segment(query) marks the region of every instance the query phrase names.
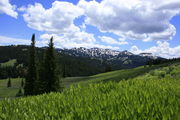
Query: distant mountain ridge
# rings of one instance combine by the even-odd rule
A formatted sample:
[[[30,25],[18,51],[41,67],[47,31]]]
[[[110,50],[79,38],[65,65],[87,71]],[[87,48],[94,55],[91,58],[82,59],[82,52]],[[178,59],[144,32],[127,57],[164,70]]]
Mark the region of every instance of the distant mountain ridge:
[[[137,55],[130,52],[126,50],[124,51],[120,51],[108,49],[96,48],[91,48],[87,49],[89,48],[79,47],[81,48],[64,49],[57,49],[57,51],[61,52],[59,53],[63,53],[71,56],[82,57],[87,57],[101,59],[108,59],[106,60],[115,59],[119,59],[120,57],[124,57],[124,56],[128,57],[133,56],[146,57],[152,59],[156,59],[161,57],[153,56],[153,54],[151,53],[143,53],[137,54]]]
[[[57,50],[59,53],[75,57],[85,58],[94,59],[100,60],[101,62],[107,64],[105,65],[110,65],[114,70],[119,69],[132,68],[144,65],[149,61],[159,59],[163,59],[163,58],[155,56],[154,57],[152,53],[141,53],[137,55],[130,52],[126,50],[124,51],[120,51],[108,49],[96,48],[89,48],[79,47],[81,48],[63,49],[57,49]]]

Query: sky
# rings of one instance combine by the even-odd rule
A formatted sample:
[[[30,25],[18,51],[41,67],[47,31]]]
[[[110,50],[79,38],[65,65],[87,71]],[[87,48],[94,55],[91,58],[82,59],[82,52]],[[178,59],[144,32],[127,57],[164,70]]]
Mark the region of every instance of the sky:
[[[95,47],[107,49],[111,49],[120,51],[127,50],[135,54],[138,54],[144,52],[151,53],[154,55],[166,58],[175,58],[180,57],[180,0],[109,0],[0,0],[0,45],[13,45],[24,44],[26,45],[30,44],[31,37],[34,32],[36,35],[36,46],[40,47],[47,46],[49,40],[53,35],[56,48],[67,48],[82,47],[91,48]]]

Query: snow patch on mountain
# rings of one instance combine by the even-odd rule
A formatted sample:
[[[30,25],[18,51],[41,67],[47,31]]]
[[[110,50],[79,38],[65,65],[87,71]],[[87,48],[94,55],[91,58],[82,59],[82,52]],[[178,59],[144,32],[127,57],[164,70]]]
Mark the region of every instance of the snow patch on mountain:
[[[124,51],[120,51],[108,49],[96,48],[98,47],[92,48],[88,48],[80,47],[80,48],[64,49],[60,49],[57,51],[62,52],[65,54],[67,54],[73,56],[82,57],[86,57],[97,58],[104,59],[104,58],[108,60],[117,59],[126,57],[128,58],[132,56],[146,57],[152,59],[157,59],[158,57],[153,55],[152,53],[141,53],[137,55],[130,52],[126,50]]]

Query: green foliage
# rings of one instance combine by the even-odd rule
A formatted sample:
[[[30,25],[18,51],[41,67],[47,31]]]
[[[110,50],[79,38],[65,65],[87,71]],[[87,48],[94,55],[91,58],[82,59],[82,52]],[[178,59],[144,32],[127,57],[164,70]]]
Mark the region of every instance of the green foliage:
[[[134,78],[152,70],[160,68],[162,66],[155,66],[151,67],[145,67],[147,68],[141,67],[135,68],[133,69],[121,70],[105,73],[100,74],[92,76],[78,77],[71,77],[61,78],[60,83],[61,90],[62,90],[64,86],[65,90],[67,87],[68,89],[70,85],[80,84],[79,83],[84,86],[85,86],[91,83],[98,83],[103,82],[114,81],[118,82],[124,79],[127,79]],[[19,89],[22,83],[22,78],[18,78],[16,79],[12,79],[12,88],[6,88],[7,86],[7,80],[0,80],[0,84],[2,83],[3,86],[0,86],[0,97],[15,97],[15,96]],[[38,81],[36,81],[36,86],[37,84],[36,91],[38,91],[37,95],[38,94],[40,94],[45,93],[42,91],[45,91],[43,86],[45,85],[44,81],[43,76],[44,78],[44,73],[42,70],[42,66],[44,65],[40,65],[43,63],[39,63],[41,64],[37,67],[38,69],[38,73],[42,75],[37,75],[42,78],[38,78]],[[16,84],[16,86],[13,85]]]
[[[45,57],[43,61],[44,62],[39,62],[39,67],[38,65],[36,57],[35,40],[35,34],[33,34],[32,39],[32,41],[31,46],[29,50],[29,58],[28,71],[25,84],[24,90],[25,95],[35,95],[44,93],[48,93],[54,91],[58,91],[59,89],[59,79],[56,70],[56,60],[55,51],[53,43],[53,36],[50,40],[48,48],[47,47]]]
[[[44,62],[42,59],[40,62],[39,60],[38,71],[38,78],[35,84],[36,84],[36,88],[35,89],[37,94],[42,94],[46,91],[46,87],[45,89],[47,82],[46,80],[45,82],[44,68]]]
[[[99,74],[91,76],[77,77],[67,77],[62,79],[62,85],[66,88],[73,84],[76,85],[76,84],[87,85],[91,83],[102,83],[110,81],[113,81],[118,82],[125,79],[126,80],[137,77],[138,76],[144,75],[145,73],[153,71],[153,70],[161,68],[161,67],[165,65],[155,65],[157,66],[147,67],[139,67],[131,69],[120,70],[104,73]]]
[[[144,75],[146,73],[151,71],[162,67],[164,65],[155,65],[157,66],[145,67],[139,67],[131,69],[127,69],[123,70],[114,71],[106,73],[99,74],[97,75],[91,76],[87,78],[83,81],[81,82],[82,84],[97,83],[112,81],[118,82],[124,79],[126,80],[137,77],[137,76]]]
[[[19,69],[16,68],[16,65],[12,66],[3,66],[3,68],[0,64],[0,79],[5,79],[11,77],[11,78],[15,78],[19,76]]]
[[[45,88],[45,91],[42,92],[47,93],[55,91],[58,91],[59,89],[59,80],[56,69],[56,59],[54,47],[53,40],[53,36],[50,40],[48,48],[47,48],[45,57],[43,67],[43,74],[41,74],[45,77],[42,79],[46,82],[45,83],[43,87]]]
[[[25,93],[25,95],[32,95],[36,94],[34,90],[35,90],[35,82],[37,79],[36,63],[36,57],[35,53],[36,55],[35,48],[35,34],[33,34],[31,41],[31,43],[32,41],[31,46],[29,50],[29,58],[28,71],[27,75],[24,89]]]
[[[128,119],[137,120],[179,120],[180,116],[180,79],[177,75],[180,71],[180,66],[173,66],[172,72],[171,71],[163,77],[159,78],[159,73],[156,72],[162,71],[167,72],[169,68],[167,67],[155,70],[155,75],[151,75],[150,73],[132,79],[120,81],[119,83],[115,82],[111,82],[96,84],[91,84],[87,86],[81,86],[71,87],[67,89],[62,93],[54,93],[46,94],[34,97],[29,97],[12,100],[7,99],[0,102],[0,118],[4,120],[32,120],[30,119],[39,120],[53,120],[51,119],[60,120],[95,120],[99,119],[112,120],[130,120]]]
[[[180,67],[175,67],[170,69],[172,69],[172,72],[170,72],[171,76],[175,77],[179,77],[180,79],[180,69],[179,71]]]
[[[142,75],[147,72],[151,71],[155,69],[161,68],[161,66],[154,66],[150,67],[140,67],[132,69],[121,70],[105,73],[100,74],[92,76],[78,77],[71,77],[61,78],[60,85],[61,88],[67,88],[71,85],[80,83],[82,85],[87,85],[91,83],[98,83],[103,82],[114,81],[118,82],[124,79],[128,79],[137,77],[138,76]],[[39,80],[35,83],[37,86],[35,90],[39,92],[36,94],[40,94],[45,93],[42,91],[45,91],[43,85],[44,87],[44,72],[42,71],[43,63],[39,63],[38,70],[39,77],[42,77],[37,79]],[[9,96],[14,97],[16,95],[14,94],[15,92],[16,94],[19,88],[20,87],[13,89],[14,87],[10,89],[4,88],[4,86],[2,87],[0,87],[0,97],[10,97],[8,96],[10,95],[6,92],[13,93]],[[16,79],[12,79],[12,83],[17,82],[19,87],[20,85],[21,87],[22,82],[21,78],[17,78],[17,81]],[[4,81],[5,80],[0,80],[0,84],[1,82],[2,81],[4,84]],[[5,87],[7,87],[7,83],[6,81]],[[2,92],[2,96],[1,95],[1,90]]]
[[[63,71],[62,76],[64,78],[66,78],[66,65],[64,63],[63,68],[62,73]]]

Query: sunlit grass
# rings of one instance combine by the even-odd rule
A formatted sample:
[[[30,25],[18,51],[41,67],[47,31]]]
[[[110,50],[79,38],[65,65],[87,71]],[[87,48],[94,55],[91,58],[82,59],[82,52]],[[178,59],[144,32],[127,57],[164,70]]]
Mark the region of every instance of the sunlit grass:
[[[45,120],[59,119],[60,120],[92,120],[96,119],[123,120],[155,120],[179,120],[180,116],[180,77],[179,79],[180,66],[172,66],[170,67],[166,67],[159,69],[157,69],[143,75],[127,80],[122,80],[119,83],[115,82],[110,82],[95,84],[91,84],[84,86],[79,85],[75,87],[71,87],[67,89],[62,93],[54,93],[46,94],[38,96],[22,98],[14,100],[6,100],[0,101],[0,118],[4,120],[17,120],[32,120],[30,119],[38,120],[44,119]],[[165,72],[165,76],[163,75]]]

